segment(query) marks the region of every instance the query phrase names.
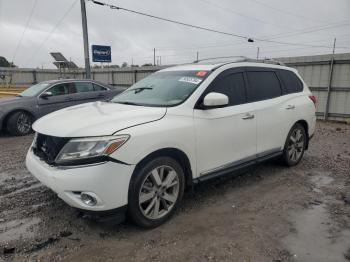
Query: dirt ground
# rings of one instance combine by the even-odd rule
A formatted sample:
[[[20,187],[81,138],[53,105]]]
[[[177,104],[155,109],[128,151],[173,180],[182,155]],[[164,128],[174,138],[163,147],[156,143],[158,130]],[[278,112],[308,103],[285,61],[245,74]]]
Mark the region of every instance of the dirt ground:
[[[9,137],[5,135],[0,136],[0,261],[165,261],[318,261],[350,261],[350,125],[318,122],[316,133],[304,158],[298,166],[291,168],[282,167],[277,161],[271,161],[255,167],[238,177],[219,179],[197,186],[193,192],[187,192],[181,207],[173,218],[167,223],[153,230],[143,230],[127,222],[120,225],[96,222],[68,206],[53,193],[42,185],[27,172],[24,165],[25,155],[33,137]]]

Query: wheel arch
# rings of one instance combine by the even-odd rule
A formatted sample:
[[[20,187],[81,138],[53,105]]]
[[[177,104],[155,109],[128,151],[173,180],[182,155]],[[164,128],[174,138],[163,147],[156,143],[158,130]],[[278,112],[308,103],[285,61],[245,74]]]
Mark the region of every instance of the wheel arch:
[[[302,125],[306,133],[306,143],[305,148],[307,151],[309,144],[309,127],[307,121],[303,119],[299,120],[292,126],[294,126],[295,124],[299,124]]]
[[[3,119],[2,126],[3,128],[7,128],[7,123],[10,116],[15,113],[20,112],[24,112],[30,115],[31,118],[34,123],[35,117],[35,115],[31,112],[28,110],[20,108],[16,109],[15,109],[9,112],[5,115]]]
[[[192,185],[193,179],[193,174],[190,161],[187,155],[181,150],[176,148],[172,148],[170,147],[168,148],[163,148],[150,153],[137,163],[133,173],[132,177],[139,171],[142,166],[151,160],[157,157],[164,156],[170,157],[176,160],[180,164],[183,169],[185,177],[185,182],[186,186],[188,186]]]

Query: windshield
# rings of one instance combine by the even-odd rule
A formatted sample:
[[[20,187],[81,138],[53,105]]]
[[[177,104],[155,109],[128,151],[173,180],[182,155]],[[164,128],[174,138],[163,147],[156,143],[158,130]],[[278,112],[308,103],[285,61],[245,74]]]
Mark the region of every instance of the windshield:
[[[111,102],[126,104],[149,106],[173,106],[181,103],[187,99],[196,89],[205,78],[209,75],[209,71],[167,71],[163,72],[157,72],[141,80],[133,85],[125,91],[112,99]]]
[[[50,85],[47,83],[40,83],[35,85],[34,85],[26,89],[21,93],[20,92],[20,96],[32,97],[37,95],[43,91]]]

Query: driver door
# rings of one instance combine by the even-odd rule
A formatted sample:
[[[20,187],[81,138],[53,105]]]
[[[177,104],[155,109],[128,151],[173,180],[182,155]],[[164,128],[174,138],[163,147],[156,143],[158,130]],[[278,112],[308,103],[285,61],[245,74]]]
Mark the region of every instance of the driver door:
[[[46,92],[51,92],[53,96],[45,97],[40,96],[38,99],[38,107],[39,117],[40,117],[63,108],[68,107],[74,105],[74,101],[72,96],[75,92],[75,88],[73,83],[59,83],[49,88]]]
[[[196,136],[197,166],[198,176],[203,176],[211,174],[218,171],[223,171],[228,168],[233,167],[254,158],[256,153],[256,120],[254,114],[254,109],[252,103],[247,103],[246,92],[246,81],[243,73],[243,69],[230,69],[223,72],[214,80],[203,94],[199,102],[200,104],[205,95],[211,92],[217,92],[227,95],[229,99],[229,104],[223,108],[205,109],[196,108],[194,111],[194,121]]]

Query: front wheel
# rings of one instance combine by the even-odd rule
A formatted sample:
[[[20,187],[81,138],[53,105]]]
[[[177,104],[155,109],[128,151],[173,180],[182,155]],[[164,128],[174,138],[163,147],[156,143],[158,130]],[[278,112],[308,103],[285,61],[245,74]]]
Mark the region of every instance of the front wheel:
[[[293,166],[298,164],[302,158],[306,147],[306,132],[303,126],[297,123],[293,126],[288,135],[285,144],[282,159],[283,157],[283,162],[288,166]]]
[[[152,160],[143,166],[134,175],[130,185],[128,211],[130,218],[138,225],[145,228],[153,228],[162,224],[172,216],[179,204],[183,196],[185,183],[184,173],[182,168],[176,160],[168,157],[159,157]]]
[[[32,130],[32,118],[29,114],[25,112],[20,111],[18,112],[12,113],[9,117],[7,123],[7,128],[8,132],[12,135],[19,136],[23,136],[29,134]]]

